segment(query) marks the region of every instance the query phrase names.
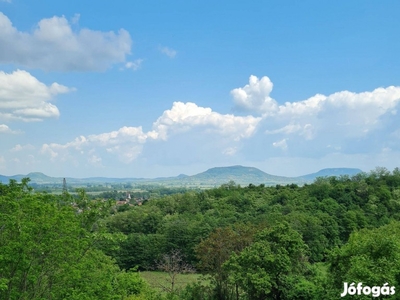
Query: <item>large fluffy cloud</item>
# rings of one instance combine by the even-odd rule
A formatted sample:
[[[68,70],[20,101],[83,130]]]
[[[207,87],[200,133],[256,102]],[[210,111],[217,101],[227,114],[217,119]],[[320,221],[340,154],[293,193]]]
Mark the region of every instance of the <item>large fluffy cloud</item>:
[[[126,56],[130,53],[132,41],[129,34],[126,30],[121,29],[116,33],[111,31],[107,32],[96,31],[84,28],[77,31],[74,31],[70,23],[64,16],[60,17],[55,16],[51,18],[40,20],[33,32],[22,32],[17,30],[12,24],[9,18],[0,12],[0,56],[0,62],[5,63],[13,63],[27,67],[38,68],[46,70],[77,71],[90,71],[105,70],[113,64],[118,63],[125,62]]]
[[[257,125],[261,119],[260,117],[246,116],[247,117],[236,116],[229,114],[225,114],[225,115],[212,111],[211,108],[200,107],[195,104],[190,102],[186,103],[178,102],[174,102],[172,108],[164,112],[153,125],[153,131],[149,133],[155,138],[166,140],[169,133],[184,131],[186,131],[194,127],[203,126],[206,130],[213,131],[221,135],[230,137],[235,140],[239,140],[243,138],[248,138],[254,133]]]
[[[102,150],[118,156],[121,161],[129,163],[136,159],[142,151],[143,145],[149,140],[158,141],[166,141],[170,135],[181,133],[196,128],[200,128],[212,135],[216,135],[220,137],[224,137],[235,142],[251,136],[255,132],[257,124],[262,119],[250,116],[242,117],[228,114],[224,115],[214,112],[209,108],[200,107],[193,103],[174,102],[172,108],[163,112],[161,116],[153,123],[153,130],[146,133],[142,131],[142,127],[123,127],[116,131],[94,135],[85,136],[81,136],[72,141],[65,144],[52,143],[43,145],[41,149],[42,153],[50,155],[53,160],[60,159],[64,160],[71,157],[71,150],[81,154],[88,153],[92,155]]]
[[[306,100],[280,105],[271,117],[276,119],[278,123],[285,125],[278,130],[287,129],[289,125],[293,131],[302,134],[306,137],[311,138],[317,133],[323,134],[340,135],[348,138],[361,137],[365,136],[372,131],[382,126],[383,119],[388,116],[397,114],[397,107],[400,102],[400,87],[391,86],[386,88],[378,88],[370,92],[355,93],[347,91],[338,92],[328,96],[322,95],[316,95]]]
[[[400,87],[390,86],[386,88],[378,88],[372,91],[358,93],[343,91],[328,95],[317,94],[305,100],[280,104],[269,96],[272,90],[273,85],[268,77],[258,78],[252,75],[249,80],[249,84],[231,91],[236,107],[256,112],[262,115],[266,128],[265,133],[270,134],[280,134],[284,135],[297,134],[308,140],[315,138],[317,134],[326,135],[326,134],[345,137],[359,137],[364,136],[381,125],[383,116],[396,114],[398,105],[400,101]]]
[[[320,114],[327,113],[332,114],[332,111],[336,112],[348,110],[352,112],[352,119],[361,119],[360,122],[368,124],[375,123],[378,118],[389,111],[396,114],[395,108],[400,101],[400,87],[391,86],[386,88],[378,88],[370,92],[355,93],[347,91],[338,92],[327,96],[318,94],[306,100],[292,103],[285,103],[285,105],[279,106],[277,112],[278,114],[292,117],[306,115],[310,116]],[[355,112],[357,116],[353,116]]]
[[[69,92],[74,89],[72,89],[54,82],[48,86],[38,80],[28,72],[20,70],[18,70],[11,73],[7,73],[0,71],[0,119],[6,120],[39,121],[51,117],[58,117],[60,113],[57,107],[50,102],[56,95]]]

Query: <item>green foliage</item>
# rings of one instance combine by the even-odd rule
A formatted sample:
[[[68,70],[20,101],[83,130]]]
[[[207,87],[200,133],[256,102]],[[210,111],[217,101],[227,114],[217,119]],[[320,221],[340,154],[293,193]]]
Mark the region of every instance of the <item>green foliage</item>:
[[[243,249],[251,244],[253,240],[253,237],[257,229],[254,225],[242,224],[236,224],[232,227],[218,228],[213,232],[212,232],[207,239],[203,240],[196,246],[195,251],[199,260],[198,267],[204,273],[210,275],[210,277],[215,286],[213,293],[219,299],[223,299],[229,297],[235,287],[229,282],[229,272],[223,268],[223,264],[228,260],[233,253],[240,253]]]
[[[25,178],[21,183],[12,180],[8,185],[0,184],[0,299],[239,299],[337,299],[344,282],[362,281],[366,284],[381,285],[386,282],[399,284],[398,245],[400,214],[400,169],[390,172],[383,168],[378,168],[369,174],[323,178],[318,178],[314,183],[298,186],[293,184],[270,187],[251,184],[243,188],[230,181],[220,187],[202,191],[177,190],[175,194],[162,188],[157,192],[137,196],[150,199],[141,206],[132,206],[116,209],[113,201],[96,200],[83,189],[72,195],[67,193],[56,195],[34,192]],[[187,262],[205,275],[206,281],[189,284],[179,292],[159,294],[145,283],[135,270],[150,270],[156,268],[156,261],[174,251],[180,251]],[[116,188],[111,197],[122,195]]]
[[[192,282],[194,283],[187,284],[180,294],[180,299],[191,300],[206,300],[219,299],[213,295],[215,295],[213,289],[208,285],[206,285],[200,282]]]
[[[389,283],[389,286],[399,286],[400,282],[400,222],[393,222],[377,229],[365,229],[352,233],[348,241],[343,247],[335,249],[331,254],[329,259],[332,282],[332,288],[338,296],[341,292],[339,289],[343,287],[343,282],[361,282],[365,285],[371,286],[381,286],[385,283]],[[370,297],[359,298],[362,299]]]
[[[302,272],[291,268],[282,284],[281,296],[287,299],[318,299],[331,296],[335,299],[337,295],[329,294],[332,290],[332,284],[327,280],[331,276],[326,269],[327,260],[331,251],[345,245],[352,233],[363,228],[372,229],[385,225],[394,220],[400,220],[400,172],[389,173],[383,170],[367,174],[361,174],[351,177],[346,176],[325,178],[319,178],[312,184],[308,184],[301,187],[294,185],[267,187],[265,185],[241,187],[231,182],[220,187],[196,193],[192,192],[167,196],[149,201],[144,206],[120,213],[108,219],[108,226],[111,231],[124,233],[129,239],[121,243],[121,251],[113,253],[121,267],[128,268],[138,266],[142,269],[151,269],[156,259],[174,249],[179,249],[192,265],[196,265],[200,271],[207,275],[211,284],[204,292],[199,292],[201,284],[188,287],[187,294],[188,299],[232,299],[248,297],[250,292],[244,288],[243,280],[253,277],[255,287],[259,284],[272,292],[274,276],[262,269],[252,269],[249,276],[244,275],[241,285],[232,277],[236,270],[221,267],[227,261],[233,262],[234,257],[243,259],[242,265],[237,262],[237,266],[245,266],[244,253],[267,253],[270,258],[276,249],[271,248],[271,243],[253,242],[253,234],[265,228],[276,228],[287,222],[288,232],[296,232],[307,249],[305,266]],[[235,230],[244,224],[254,224],[254,232],[248,235],[250,239]],[[294,267],[291,261],[282,259],[280,265]],[[241,247],[236,246],[236,239],[244,241]]]
[[[293,282],[296,278],[305,274],[308,266],[307,258],[308,248],[303,241],[300,234],[291,228],[288,223],[282,223],[270,228],[266,229],[257,234],[254,243],[245,249],[239,254],[232,254],[230,258],[225,264],[226,269],[230,271],[232,281],[236,283],[246,294],[249,299],[288,299],[288,294],[291,290],[293,286]]]
[[[139,294],[146,284],[135,274],[128,274],[120,271],[115,262],[96,247],[100,245],[105,245],[107,239],[114,239],[102,229],[101,219],[106,215],[107,203],[89,201],[83,191],[74,204],[65,202],[65,195],[55,196],[39,193],[33,193],[27,185],[28,180],[23,180],[21,184],[11,180],[9,185],[0,185],[0,298],[9,300],[20,299],[122,299],[134,294]]]

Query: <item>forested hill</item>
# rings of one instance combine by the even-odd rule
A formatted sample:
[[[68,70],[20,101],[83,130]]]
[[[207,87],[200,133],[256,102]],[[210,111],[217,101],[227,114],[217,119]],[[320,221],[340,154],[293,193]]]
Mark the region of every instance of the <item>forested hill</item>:
[[[161,184],[173,186],[181,186],[185,185],[198,186],[217,186],[232,181],[238,184],[244,185],[253,184],[261,184],[270,185],[294,183],[299,184],[310,183],[318,176],[324,177],[344,175],[354,175],[363,172],[359,169],[347,168],[332,168],[320,170],[319,172],[296,177],[288,177],[272,175],[264,172],[256,168],[237,165],[238,166],[219,167],[211,168],[204,172],[195,175],[189,176],[182,174],[176,177],[144,178],[111,178],[101,177],[79,178],[66,178],[68,184],[82,184],[95,183],[99,184],[108,183],[141,183]],[[20,175],[8,176],[0,175],[0,182],[7,183],[11,178],[20,181],[22,178],[29,177],[32,183],[39,184],[62,184],[63,178],[59,177],[51,177],[39,172],[35,172],[24,175]]]
[[[272,186],[258,185],[239,186],[231,182],[212,189],[189,191],[151,199],[137,205],[133,202],[117,206],[115,200],[107,201],[103,198],[91,199],[82,189],[76,194],[55,194],[35,192],[25,179],[20,183],[13,180],[6,185],[0,183],[0,299],[63,299],[182,300],[264,300],[268,299],[299,300],[339,299],[343,289],[343,282],[354,283],[362,282],[363,286],[377,287],[367,295],[357,295],[354,299],[383,299],[400,286],[400,169],[396,168],[391,172],[382,167],[373,171],[350,176],[319,178],[312,183],[300,186],[293,184]],[[155,269],[167,271],[170,279],[188,269],[186,265],[207,277],[178,290],[172,283],[162,295],[149,287],[141,278],[142,271]],[[388,299],[399,299],[397,294]],[[222,170],[212,169],[217,173]]]

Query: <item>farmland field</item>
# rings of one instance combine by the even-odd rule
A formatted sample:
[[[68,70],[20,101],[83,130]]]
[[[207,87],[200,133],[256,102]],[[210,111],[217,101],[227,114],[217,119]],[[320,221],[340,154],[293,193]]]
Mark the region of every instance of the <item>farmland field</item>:
[[[139,275],[149,283],[151,287],[156,289],[160,291],[164,291],[171,287],[171,281],[169,276],[167,272],[153,271],[142,271]],[[201,279],[203,275],[197,274],[178,274],[176,281],[176,289],[180,289],[184,288],[188,284],[193,283]]]

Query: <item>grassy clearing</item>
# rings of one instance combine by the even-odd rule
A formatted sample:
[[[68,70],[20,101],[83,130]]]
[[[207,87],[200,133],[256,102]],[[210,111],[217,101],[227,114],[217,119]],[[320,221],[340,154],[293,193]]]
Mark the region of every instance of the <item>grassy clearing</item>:
[[[171,288],[171,280],[168,273],[156,271],[144,271],[140,273],[141,277],[145,279],[150,285],[152,287],[160,291],[164,291],[169,288]],[[202,275],[198,274],[178,274],[176,279],[175,284],[176,289],[180,289],[184,288],[187,284],[196,282],[196,281],[200,280]]]

